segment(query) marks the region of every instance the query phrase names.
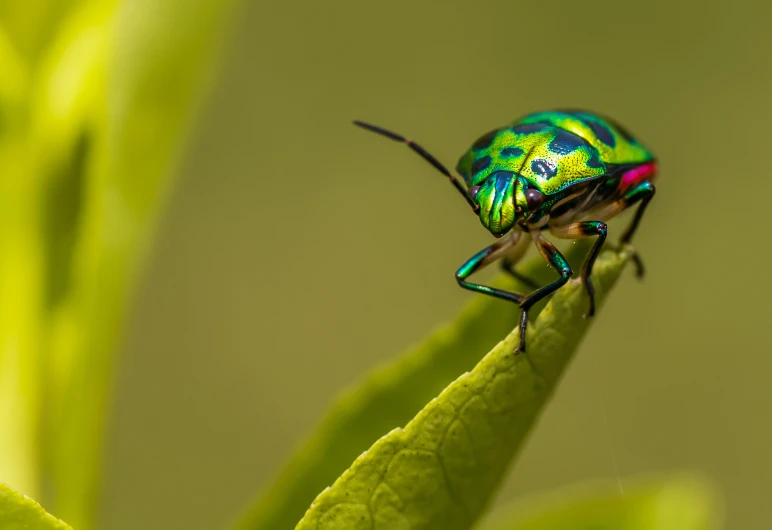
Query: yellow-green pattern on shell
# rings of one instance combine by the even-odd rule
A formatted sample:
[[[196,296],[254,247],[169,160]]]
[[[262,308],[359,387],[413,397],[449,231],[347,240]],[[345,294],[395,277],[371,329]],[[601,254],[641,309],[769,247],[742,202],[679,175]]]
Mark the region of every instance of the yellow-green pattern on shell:
[[[557,193],[576,183],[607,174],[615,166],[641,163],[653,160],[651,153],[618,125],[605,118],[583,111],[547,111],[527,115],[509,126],[492,131],[480,137],[458,162],[457,169],[470,187],[481,185],[496,171],[505,171],[524,178],[546,195]]]
[[[633,136],[617,123],[609,119],[584,111],[556,111],[535,113],[522,118],[517,122],[530,124],[541,123],[555,126],[579,136],[588,142],[599,151],[601,160],[607,164],[618,165],[640,163],[653,160],[652,156]]]

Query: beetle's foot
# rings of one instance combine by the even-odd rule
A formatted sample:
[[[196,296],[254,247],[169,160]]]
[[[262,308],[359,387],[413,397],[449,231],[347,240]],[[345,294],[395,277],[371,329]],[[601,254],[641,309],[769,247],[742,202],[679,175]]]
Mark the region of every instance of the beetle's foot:
[[[514,351],[514,354],[517,355],[520,353],[525,353],[526,349],[526,343],[525,339],[524,334],[523,334],[520,339],[517,346]]]
[[[516,355],[522,352],[523,354],[526,350],[526,338],[525,340],[527,325],[527,316],[528,310],[522,310],[520,320],[518,325],[520,331],[519,340],[519,344],[513,353]]]
[[[582,273],[582,279],[585,290],[588,296],[589,302],[588,312],[584,315],[584,319],[588,319],[595,315],[595,292],[594,285],[590,277],[588,272],[583,268]]]
[[[586,320],[593,317],[595,313],[595,308],[594,299],[592,298],[591,297],[588,312],[582,317]]]
[[[625,249],[631,252],[631,258],[635,267],[635,275],[638,280],[643,280],[645,273],[645,267],[642,259],[640,255],[631,244],[625,242],[624,247]]]
[[[517,345],[512,353],[516,356],[521,353],[523,353],[526,351],[525,342],[524,340],[518,340],[518,341]]]
[[[631,243],[627,242],[622,242],[614,248],[617,252],[625,251],[630,252],[632,261],[635,267],[635,275],[638,280],[643,280],[645,273],[645,267],[642,259],[640,255]]]
[[[638,280],[643,280],[645,273],[645,268],[642,260],[640,256],[636,251],[632,255],[632,259],[635,265],[636,269],[635,275]]]

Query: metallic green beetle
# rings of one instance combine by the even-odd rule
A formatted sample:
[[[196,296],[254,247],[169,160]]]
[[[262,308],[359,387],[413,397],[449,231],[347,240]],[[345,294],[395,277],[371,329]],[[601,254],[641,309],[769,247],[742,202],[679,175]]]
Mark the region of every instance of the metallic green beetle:
[[[589,318],[595,311],[594,290],[590,277],[593,265],[607,236],[606,221],[632,205],[639,204],[633,220],[620,239],[622,244],[629,243],[648,204],[654,196],[657,166],[654,156],[620,125],[607,118],[586,111],[558,110],[530,114],[505,127],[493,130],[479,138],[459,161],[456,169],[463,177],[465,187],[439,161],[417,144],[395,133],[370,124],[354,121],[356,125],[406,144],[447,177],[467,201],[482,223],[499,241],[475,254],[456,271],[457,282],[464,288],[514,302],[521,308],[519,352],[526,350],[525,335],[528,311],[535,303],[564,285],[573,273],[565,258],[541,233],[546,229],[558,238],[573,239],[598,236],[581,269],[581,277],[589,299]],[[468,276],[499,259],[506,270],[535,289],[531,294],[524,295],[466,281]],[[539,286],[514,271],[514,265],[525,252],[531,239],[542,255],[561,277],[546,286]],[[634,254],[638,277],[643,276],[643,267],[638,255]]]

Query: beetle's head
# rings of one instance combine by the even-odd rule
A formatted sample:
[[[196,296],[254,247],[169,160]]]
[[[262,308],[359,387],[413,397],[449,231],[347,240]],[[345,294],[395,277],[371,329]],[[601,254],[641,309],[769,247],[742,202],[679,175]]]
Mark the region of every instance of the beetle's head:
[[[524,178],[516,176],[512,171],[496,171],[486,178],[480,185],[469,188],[469,193],[479,208],[478,212],[481,222],[494,236],[499,237],[505,234],[517,223],[527,218],[542,205],[543,199],[542,193],[535,189],[528,187],[528,183]]]

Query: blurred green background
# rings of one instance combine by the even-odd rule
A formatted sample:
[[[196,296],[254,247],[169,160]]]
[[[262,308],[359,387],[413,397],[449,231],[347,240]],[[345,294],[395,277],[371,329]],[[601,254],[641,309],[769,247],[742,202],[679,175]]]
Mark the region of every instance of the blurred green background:
[[[408,150],[353,128],[350,119],[366,119],[409,135],[449,165],[482,133],[530,111],[559,106],[584,107],[616,117],[654,150],[661,162],[659,189],[635,241],[649,268],[643,285],[628,273],[610,299],[501,494],[500,500],[593,477],[626,477],[655,470],[696,469],[715,479],[726,494],[729,528],[760,529],[772,526],[769,498],[772,489],[771,352],[769,294],[768,198],[771,192],[772,7],[761,1],[741,0],[729,3],[658,2],[350,2],[247,2],[232,37],[217,86],[198,124],[132,312],[120,362],[115,412],[111,418],[100,528],[218,528],[241,511],[320,417],[332,397],[378,363],[387,360],[451,316],[472,295],[457,288],[451,275],[457,266],[491,239],[446,182]]]

